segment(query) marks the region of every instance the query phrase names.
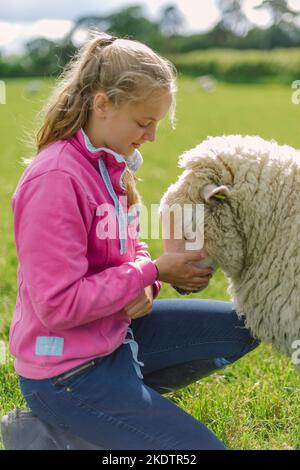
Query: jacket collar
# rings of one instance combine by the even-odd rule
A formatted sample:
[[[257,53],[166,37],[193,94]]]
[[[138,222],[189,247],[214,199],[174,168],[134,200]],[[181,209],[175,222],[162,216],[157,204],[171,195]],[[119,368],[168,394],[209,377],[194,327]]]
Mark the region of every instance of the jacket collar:
[[[141,154],[137,149],[128,157],[123,156],[123,155],[116,152],[111,149],[104,147],[100,147],[98,148],[94,147],[89,138],[81,127],[74,135],[71,139],[76,142],[80,144],[81,151],[88,157],[94,161],[96,161],[100,158],[104,159],[107,167],[111,165],[115,167],[119,167],[124,170],[126,165],[131,171],[136,172],[143,162],[143,159]]]
[[[98,166],[104,183],[113,201],[119,226],[120,250],[121,255],[126,254],[127,250],[127,216],[117,194],[125,193],[125,188],[123,184],[123,176],[127,168],[135,172],[143,162],[142,156],[137,149],[131,156],[127,158],[122,155],[117,153],[110,149],[103,147],[99,148],[95,148],[86,134],[83,129],[79,129],[70,139],[70,143],[78,149],[82,153],[91,160],[94,166]]]

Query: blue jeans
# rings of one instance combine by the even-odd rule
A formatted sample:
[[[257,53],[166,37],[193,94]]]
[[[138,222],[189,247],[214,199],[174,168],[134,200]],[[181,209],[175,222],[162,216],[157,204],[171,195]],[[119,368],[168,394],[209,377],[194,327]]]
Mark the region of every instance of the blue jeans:
[[[37,380],[20,377],[20,385],[24,398],[34,414],[42,420],[56,427],[80,437],[91,443],[110,450],[142,449],[146,450],[175,449],[196,450],[207,449],[226,449],[223,443],[204,425],[163,395],[192,383],[225,366],[234,362],[256,347],[260,343],[253,338],[245,327],[243,320],[239,320],[230,302],[195,299],[167,299],[154,301],[151,314],[132,321],[126,338],[121,346],[108,356],[98,358],[82,366],[71,377],[66,373],[49,379]]]

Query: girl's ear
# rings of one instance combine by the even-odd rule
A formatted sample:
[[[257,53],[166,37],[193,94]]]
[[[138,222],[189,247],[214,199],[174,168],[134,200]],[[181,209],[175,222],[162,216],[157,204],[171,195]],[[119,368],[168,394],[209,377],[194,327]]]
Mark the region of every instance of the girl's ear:
[[[108,97],[106,93],[101,91],[101,92],[96,93],[93,98],[93,110],[99,118],[100,117],[105,117],[106,114],[109,108],[110,102]]]

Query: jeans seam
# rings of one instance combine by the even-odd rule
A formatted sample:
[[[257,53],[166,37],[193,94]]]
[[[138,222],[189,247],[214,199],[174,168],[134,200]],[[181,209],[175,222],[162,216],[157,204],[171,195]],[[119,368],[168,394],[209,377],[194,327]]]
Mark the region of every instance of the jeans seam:
[[[26,396],[28,397],[32,397],[36,399],[39,405],[51,418],[55,420],[56,424],[60,427],[67,429],[69,427],[64,423],[62,422],[60,417],[44,400],[39,391],[35,391],[31,393],[26,395],[23,395],[26,402]],[[32,411],[30,407],[29,405],[30,410]]]
[[[190,346],[195,346],[207,344],[226,343],[233,343],[231,342],[240,343],[244,343],[243,341],[229,340],[224,340],[220,341],[216,340],[218,341],[207,341],[192,343],[186,343],[182,345],[178,346],[176,345],[170,348],[152,350],[154,351],[143,352],[143,355],[146,355],[160,353],[171,351],[175,349],[183,349]],[[251,344],[253,343],[248,343]]]
[[[143,431],[140,430],[128,424],[123,421],[105,413],[97,408],[96,408],[88,402],[81,399],[77,394],[73,393],[70,397],[73,401],[78,402],[82,404],[91,411],[93,412],[94,411],[101,414],[106,421],[116,423],[114,424],[120,425],[132,431],[153,442],[153,443],[158,442],[161,446],[161,442],[155,437],[153,437]],[[170,447],[167,446],[162,448],[168,450],[173,450],[173,446],[171,447]]]

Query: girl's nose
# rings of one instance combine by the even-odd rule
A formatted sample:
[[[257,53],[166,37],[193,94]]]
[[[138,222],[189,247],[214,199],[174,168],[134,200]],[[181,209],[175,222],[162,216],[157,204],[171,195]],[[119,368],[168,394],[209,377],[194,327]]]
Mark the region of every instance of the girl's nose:
[[[155,125],[151,125],[147,130],[144,135],[144,139],[148,141],[155,141],[156,137],[156,127]]]

